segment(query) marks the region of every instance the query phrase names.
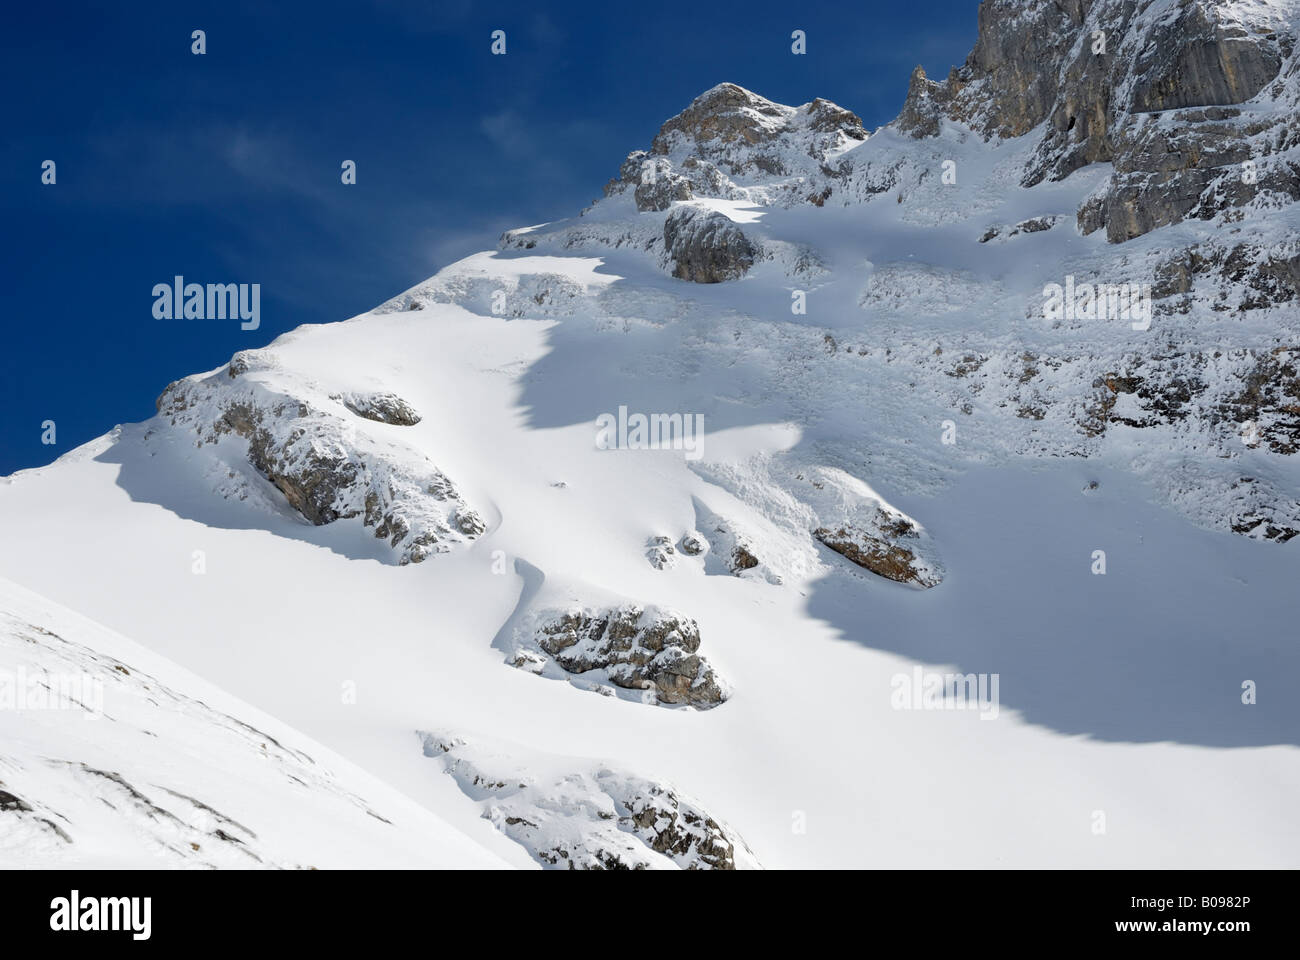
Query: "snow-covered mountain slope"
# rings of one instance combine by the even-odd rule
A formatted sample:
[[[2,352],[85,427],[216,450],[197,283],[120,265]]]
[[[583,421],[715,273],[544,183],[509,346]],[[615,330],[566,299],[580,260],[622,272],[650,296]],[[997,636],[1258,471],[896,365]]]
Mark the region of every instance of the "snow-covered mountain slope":
[[[1285,180],[1294,154],[1297,4],[1050,4],[990,0],[973,57],[942,86],[917,76],[900,120],[868,136],[852,113],[822,99],[790,108],[724,83],[669,121],[580,217],[518,230],[359,318],[301,329],[165,389],[153,420],[120,428],[47,467],[0,480],[0,572],[115,628],[327,745],[512,863],[665,863],[684,835],[717,849],[695,832],[647,840],[644,776],[762,866],[1296,866],[1300,835],[1290,808],[1300,781],[1300,706],[1277,681],[1300,667],[1292,636],[1300,506],[1296,197]],[[1137,285],[1134,302],[1080,300],[1053,317],[1049,287]],[[1161,177],[1119,142],[1173,145],[1187,128],[1202,137]],[[1100,22],[1110,51],[1158,50],[1145,72],[1079,59]],[[1203,150],[1212,138],[1257,152],[1256,191],[1221,190],[1244,161],[1235,149]],[[1022,96],[1029,63],[1058,72],[1039,97]],[[1221,203],[1184,205],[1195,169]],[[1113,232],[1129,201],[1155,219]],[[954,696],[926,699],[935,674]]]
[[[119,635],[5,580],[0,585],[0,867],[399,868],[492,868],[536,862],[549,867],[735,869],[759,866],[741,838],[668,784],[579,758],[511,754],[508,744],[485,749],[450,731],[437,736],[411,730],[410,753],[447,759],[446,769],[471,799],[492,798],[485,808],[447,798],[464,820],[476,811],[487,822],[465,833],[335,753]]]
[[[477,868],[503,866],[507,863],[441,819],[327,749],[119,635],[4,580],[0,585],[0,867],[106,867],[119,866],[281,868],[456,866]]]

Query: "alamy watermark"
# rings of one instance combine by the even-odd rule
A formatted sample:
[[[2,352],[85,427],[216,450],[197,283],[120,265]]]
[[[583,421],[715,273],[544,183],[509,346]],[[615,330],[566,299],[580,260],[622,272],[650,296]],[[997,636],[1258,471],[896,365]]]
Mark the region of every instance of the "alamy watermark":
[[[628,414],[627,406],[619,406],[617,415],[602,413],[596,420],[597,433],[595,442],[598,449],[662,449],[683,450],[688,461],[701,458],[704,433],[703,414],[658,413],[649,415],[638,413]]]
[[[54,932],[106,931],[130,932],[134,940],[149,940],[151,935],[151,897],[84,897],[74,888],[68,897],[56,897],[50,901],[51,915],[49,925]]]
[[[1000,674],[960,674],[927,672],[917,665],[910,674],[904,673],[895,674],[891,679],[891,707],[896,710],[978,710],[982,719],[996,719],[999,713]]]
[[[1049,283],[1043,289],[1044,304],[1043,315],[1046,320],[1101,319],[1129,320],[1133,330],[1142,331],[1149,329],[1152,317],[1152,284],[1123,283],[1119,284],[1086,283],[1076,284],[1074,275],[1066,275],[1065,284]]]
[[[177,275],[171,284],[159,283],[153,287],[152,294],[154,298],[153,315],[156,319],[240,319],[242,330],[256,330],[260,325],[260,283],[199,284],[185,282],[183,276]]]
[[[82,710],[91,718],[102,715],[104,698],[104,683],[87,673],[53,673],[42,670],[30,671],[20,666],[16,671],[0,670],[0,710]]]

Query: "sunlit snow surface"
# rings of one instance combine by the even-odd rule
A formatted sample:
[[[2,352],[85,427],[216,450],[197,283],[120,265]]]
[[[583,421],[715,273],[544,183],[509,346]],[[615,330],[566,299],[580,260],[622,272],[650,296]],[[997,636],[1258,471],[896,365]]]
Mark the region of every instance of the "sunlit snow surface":
[[[863,478],[894,506],[921,520],[941,551],[947,579],[926,592],[874,578],[797,534],[806,511],[769,482],[781,458],[810,444],[797,412],[816,388],[790,346],[722,316],[716,340],[752,337],[757,349],[727,375],[711,366],[708,347],[668,352],[687,333],[677,326],[502,318],[437,305],[297,331],[270,347],[285,366],[340,384],[384,384],[427,414],[401,437],[429,452],[488,521],[488,531],[468,548],[399,568],[356,519],[319,527],[213,494],[211,448],[139,425],[0,486],[0,572],[123,633],[346,756],[485,844],[490,827],[477,806],[423,758],[411,732],[436,727],[502,739],[536,751],[601,759],[678,784],[738,831],[763,865],[1294,865],[1300,849],[1291,803],[1300,782],[1300,708],[1279,682],[1298,667],[1291,633],[1297,551],[1195,527],[1122,469],[1126,451],[1096,461],[1004,462],[963,471],[951,465],[936,430],[907,432],[938,414],[910,409],[904,389],[837,411],[840,418],[920,451],[915,474],[899,474],[896,448]],[[492,640],[518,605],[524,577],[495,553],[524,560],[562,590],[576,584],[686,611],[700,623],[704,651],[735,693],[711,712],[656,707],[544,681],[506,664]],[[692,410],[708,395],[706,457],[693,468],[679,452],[594,450],[593,419],[621,402],[643,410]],[[658,571],[644,560],[647,538],[699,529],[701,508],[744,527],[765,564],[783,580],[731,575],[689,558]],[[928,669],[1000,674],[1001,715],[892,709],[890,679],[920,663]],[[660,310],[676,301],[681,287],[645,276],[624,295]],[[760,380],[786,384],[797,404],[757,389]],[[1240,704],[1244,680],[1259,684],[1259,704]],[[1089,572],[1096,549],[1107,551],[1106,576]],[[1093,834],[1094,811],[1105,811],[1107,833]],[[192,573],[194,550],[204,551],[206,573]],[[857,383],[850,395],[872,397],[871,383]]]
[[[121,428],[45,467],[0,480],[0,574],[50,599],[0,590],[4,668],[47,656],[21,639],[38,626],[162,680],[183,668],[169,687],[294,745],[267,765],[257,743],[196,708],[168,727],[134,685],[118,722],[0,713],[0,788],[39,804],[76,842],[0,810],[2,863],[239,863],[252,852],[268,865],[534,865],[564,831],[605,830],[619,782],[669,783],[743,839],[738,866],[976,867],[1300,866],[1300,704],[1286,681],[1300,670],[1295,632],[1300,540],[1269,544],[1226,532],[1224,497],[1243,472],[1293,497],[1300,487],[1296,460],[1188,430],[1110,427],[1102,441],[1082,437],[1068,401],[1139,346],[1226,351],[1207,377],[1232,377],[1231,349],[1269,349],[1296,318],[1195,309],[1143,332],[1118,319],[1047,324],[1035,312],[1044,284],[1101,270],[1111,282],[1149,279],[1156,260],[1219,229],[1199,222],[1166,227],[1117,247],[1074,227],[1078,204],[1110,171],[1098,165],[1028,190],[1017,186],[1028,140],[987,143],[952,125],[936,140],[910,141],[887,129],[845,152],[861,171],[902,162],[900,196],[826,207],[763,205],[768,194],[700,201],[766,241],[771,254],[739,281],[704,286],[671,279],[651,244],[673,211],[637,214],[626,195],[597,204],[582,217],[528,228],[514,248],[470,257],[362,317],[285,334],[233,380],[214,356],[212,407]],[[409,567],[359,517],[311,527],[248,462],[238,436],[205,445],[192,425],[219,417],[222,391],[248,388],[329,404],[332,395],[391,391],[423,415],[413,427],[339,418],[338,445],[404,475],[431,461],[487,528]],[[628,603],[679,611],[699,624],[702,654],[726,682],[730,698],[707,711],[668,705],[571,676],[553,683],[511,663],[505,636],[533,608]],[[883,505],[916,523],[918,550],[943,580],[928,590],[888,581],[850,563],[810,535],[818,526],[863,521]],[[144,832],[132,841],[98,804],[104,785],[47,762],[52,757],[117,771],[160,804],[166,787],[193,796],[259,835],[256,844],[212,843],[213,820],[171,805],[184,831],[114,813]],[[596,419],[620,411],[704,416],[701,458],[673,450],[597,449]],[[897,709],[896,679],[922,672],[998,675],[998,711]],[[1033,381],[1047,402],[1042,420],[1009,410],[1021,354],[1072,359]],[[527,785],[509,798],[478,788],[472,770],[518,771]],[[558,826],[542,842],[504,824],[521,810],[546,810]],[[1296,225],[1247,210],[1254,237],[1282,243]],[[613,827],[610,837],[647,866],[681,866]],[[465,743],[460,766],[432,752],[417,730]],[[1049,230],[1014,236],[1008,227],[1036,217],[1059,218]],[[740,543],[759,561],[736,574],[725,555]],[[955,157],[957,185],[919,175]],[[648,563],[647,544],[672,543],[671,563]],[[336,774],[308,780],[297,750]],[[130,643],[53,606],[56,602],[130,638]],[[692,534],[711,544],[697,557],[680,550]],[[967,352],[996,358],[955,375]],[[807,292],[807,314],[790,312],[795,290]]]

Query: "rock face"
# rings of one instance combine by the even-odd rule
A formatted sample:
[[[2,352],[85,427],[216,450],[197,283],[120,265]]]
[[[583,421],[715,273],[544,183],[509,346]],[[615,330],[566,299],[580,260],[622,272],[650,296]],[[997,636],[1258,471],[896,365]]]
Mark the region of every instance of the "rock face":
[[[485,528],[483,522],[461,497],[454,484],[423,455],[372,440],[326,406],[333,403],[369,420],[387,423],[414,423],[420,418],[404,401],[390,395],[350,395],[318,405],[309,401],[306,388],[298,396],[263,385],[245,375],[257,358],[249,351],[235,357],[225,376],[191,378],[171,384],[157,400],[158,415],[171,427],[182,428],[196,437],[199,446],[239,442],[248,463],[277,489],[294,511],[315,526],[355,517],[393,548],[400,563],[418,562],[477,537]],[[241,499],[249,498],[247,487],[232,491]],[[228,373],[240,368],[233,380]]]
[[[1084,232],[1105,228],[1109,241],[1120,242],[1194,215],[1205,219],[1244,205],[1265,191],[1300,200],[1300,167],[1288,153],[1300,137],[1294,54],[1296,40],[1281,12],[1260,7],[1243,23],[1238,5],[1215,1],[1129,0],[989,0],[979,7],[979,40],[965,63],[940,84],[928,80],[920,67],[914,70],[907,100],[895,126],[912,137],[937,137],[943,120],[967,124],[986,137],[1018,137],[1036,131],[1037,149],[1021,173],[1023,185],[1064,178],[1090,163],[1114,162],[1114,176],[1077,216]],[[1276,98],[1291,106],[1290,112],[1241,106],[1257,98]],[[1243,182],[1241,164],[1251,159],[1259,166],[1259,181]]]
[[[466,793],[483,805],[483,816],[547,868],[593,870],[687,869],[692,870],[758,869],[758,861],[738,834],[670,785],[609,768],[575,761],[573,770],[562,777],[535,776],[524,762],[450,734],[421,732],[424,755],[440,760]]]
[[[652,702],[710,708],[726,700],[726,692],[708,662],[698,654],[701,633],[694,620],[655,608],[630,604],[606,609],[547,610],[535,614],[516,633],[516,650],[512,663],[540,673],[547,657],[568,674],[589,675],[598,686],[603,680],[625,690],[642,691],[642,698]],[[539,650],[546,658],[535,656]]]
[[[716,283],[737,279],[745,274],[755,261],[758,251],[742,229],[723,214],[687,206],[678,209],[665,220],[663,235],[665,253],[672,261],[672,273],[676,278],[702,283]]]
[[[1253,34],[1232,19],[1226,4],[1204,3],[1184,3],[1175,17],[1162,19],[1146,34],[1150,41],[1141,51],[1133,69],[1137,79],[1132,88],[1131,110],[1143,112],[1238,103],[1251,99],[1276,77],[1284,59],[1290,52],[1290,41],[1279,45],[1277,37]]]

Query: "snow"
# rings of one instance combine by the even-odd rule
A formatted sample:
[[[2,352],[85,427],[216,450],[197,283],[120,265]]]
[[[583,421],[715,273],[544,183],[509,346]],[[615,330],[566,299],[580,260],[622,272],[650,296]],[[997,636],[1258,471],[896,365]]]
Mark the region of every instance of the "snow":
[[[766,212],[764,207],[740,201],[727,200],[719,198],[703,198],[692,202],[696,205],[722,213],[735,223],[758,223]]]
[[[272,867],[302,869],[338,867],[500,867],[508,862],[331,751],[128,640],[7,581],[0,581],[0,704],[0,787],[8,796],[0,815],[0,867]],[[38,699],[33,695],[43,689],[53,695]]]
[[[481,812],[433,784],[410,731],[442,728],[600,760],[679,784],[734,827],[764,866],[1294,865],[1300,842],[1288,799],[1300,785],[1296,702],[1272,683],[1298,666],[1285,634],[1297,552],[1190,526],[1115,462],[1000,463],[959,473],[939,494],[888,470],[869,475],[870,488],[923,524],[943,554],[946,582],[923,594],[870,577],[763,514],[745,484],[705,479],[725,472],[706,437],[704,464],[694,471],[679,451],[597,451],[593,423],[610,392],[651,411],[653,390],[691,388],[697,373],[656,360],[651,329],[580,328],[578,321],[511,320],[438,305],[305,330],[271,347],[286,369],[309,370],[323,385],[369,377],[426,414],[402,436],[437,460],[489,522],[486,534],[464,549],[404,568],[377,553],[356,520],[317,528],[214,496],[201,480],[208,452],[181,438],[146,444],[142,425],[50,467],[14,475],[0,488],[1,572],[124,633],[320,741],[483,842]],[[526,582],[511,562],[495,573],[494,552],[525,560],[556,582],[580,584],[684,611],[700,623],[703,652],[735,692],[713,711],[665,710],[547,682],[506,664],[491,642],[515,609]],[[681,565],[657,571],[644,559],[647,538],[701,528],[698,503],[740,525],[783,583]],[[889,680],[913,666],[1002,674],[1000,717],[983,724],[972,714],[893,711]],[[790,418],[761,423],[770,402],[746,392],[743,369],[706,378],[731,414],[705,418],[749,438],[719,451],[753,450],[748,462],[791,455]],[[1241,680],[1260,684],[1258,705],[1240,704]],[[1089,573],[1094,549],[1107,550],[1107,575]],[[1108,811],[1109,833],[1092,835],[1092,811]],[[205,550],[206,573],[192,573],[192,551]],[[339,702],[343,683],[355,684],[356,704]],[[659,279],[658,296],[682,287]],[[749,483],[771,491],[760,470]]]
[[[1036,137],[988,143],[950,123],[935,140],[911,141],[886,128],[836,154],[853,172],[823,208],[795,202],[816,165],[782,141],[792,177],[727,181],[722,195],[687,201],[725,214],[766,251],[743,280],[703,286],[672,279],[659,256],[667,211],[638,213],[628,195],[613,195],[576,218],[525,228],[349,322],[301,328],[250,354],[246,372],[189,378],[200,399],[177,418],[124,426],[47,466],[0,479],[0,574],[51,599],[0,587],[1,622],[38,624],[294,746],[269,767],[218,718],[198,710],[166,729],[137,689],[119,724],[7,713],[0,780],[72,821],[72,848],[27,823],[0,839],[0,855],[22,862],[147,863],[187,839],[133,819],[131,841],[95,807],[103,791],[37,759],[55,755],[189,794],[258,833],[261,858],[276,865],[548,865],[554,847],[616,849],[645,866],[677,866],[624,826],[631,784],[671,785],[745,844],[744,863],[772,867],[1294,867],[1299,864],[1300,704],[1285,683],[1300,667],[1292,632],[1300,543],[1262,543],[1228,532],[1232,504],[1294,502],[1300,467],[1207,417],[1086,437],[1078,425],[1100,379],[1137,354],[1205,352],[1206,412],[1239,384],[1251,350],[1295,342],[1293,310],[1218,311],[1200,288],[1185,315],[1158,315],[1148,332],[1119,319],[1045,321],[1041,289],[1066,278],[1148,282],[1160,257],[1214,237],[1224,224],[1194,221],[1163,228],[1117,247],[1075,228],[1074,211],[1112,172],[1103,164],[1027,189],[1017,184]],[[243,440],[207,429],[232,397],[311,403],[321,444],[365,466],[378,484],[439,471],[485,527],[410,565],[359,516],[313,527],[246,460]],[[725,681],[728,698],[710,709],[664,708],[601,683],[512,666],[514,629],[546,610],[626,604],[678,612],[699,624],[700,653]],[[939,585],[918,590],[875,576],[817,542],[818,527],[875,524],[878,510],[916,525],[919,560]],[[619,410],[704,416],[702,459],[673,450],[598,450],[595,420]],[[997,719],[966,711],[894,709],[892,680],[923,671],[999,676]],[[334,397],[383,392],[422,415],[410,426],[356,419]],[[1292,242],[1295,223],[1250,211],[1242,228],[1267,244]],[[335,773],[292,790],[267,770],[303,768],[299,751]],[[654,565],[646,548],[699,536],[708,549]],[[406,491],[409,511],[443,522],[446,503],[425,504],[420,481]],[[1151,415],[1135,393],[1119,394],[1113,412],[1137,423]],[[31,660],[10,626],[0,667]],[[1012,233],[1017,223],[1060,217],[1048,231]],[[475,777],[503,783],[503,769],[522,786],[478,791]],[[727,560],[741,545],[758,561],[738,571]],[[796,112],[766,122],[798,132]],[[940,180],[946,159],[956,160],[957,184]],[[807,293],[807,314],[790,311],[796,291]],[[532,833],[506,820],[547,821]]]

